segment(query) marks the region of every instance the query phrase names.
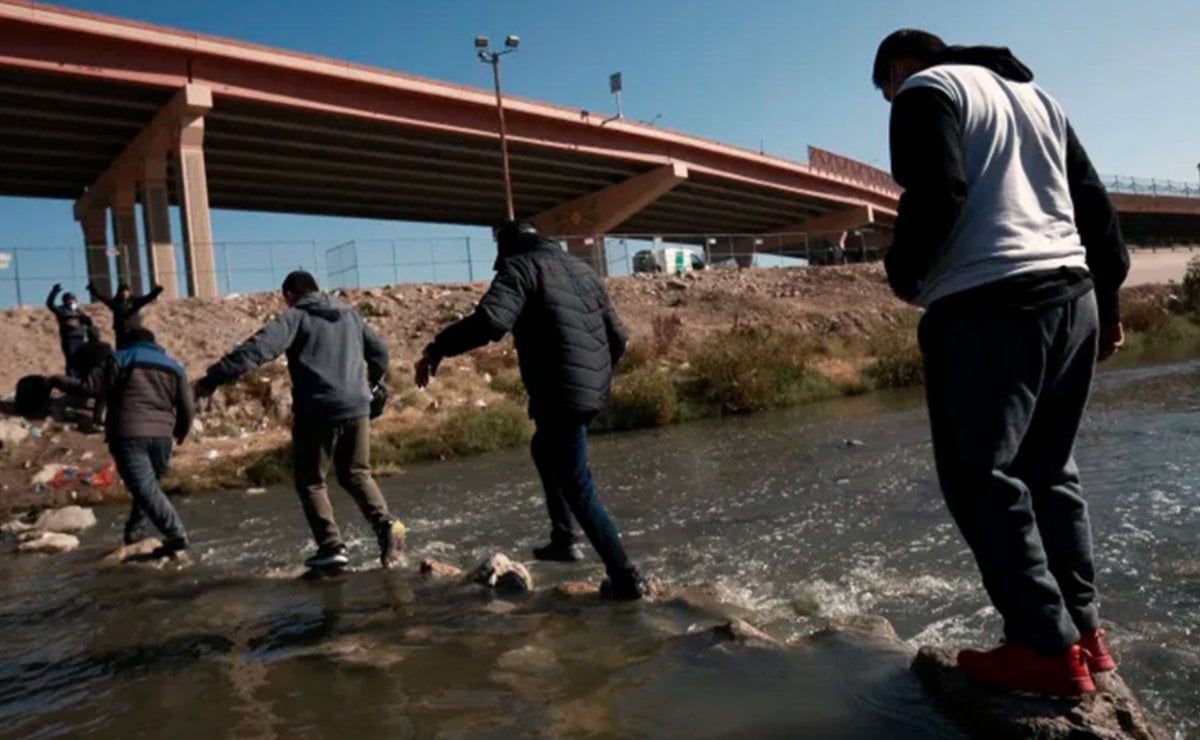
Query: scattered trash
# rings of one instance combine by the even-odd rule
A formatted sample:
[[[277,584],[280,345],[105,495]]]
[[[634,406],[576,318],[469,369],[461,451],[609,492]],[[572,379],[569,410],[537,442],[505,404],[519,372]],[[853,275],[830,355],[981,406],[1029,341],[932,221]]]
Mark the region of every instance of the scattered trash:
[[[35,426],[30,428],[29,433],[31,437],[36,439],[42,437],[43,433],[41,428]]]
[[[49,484],[66,466],[56,463],[51,463],[44,466],[30,479],[30,483],[36,486]]]
[[[90,451],[86,451],[81,455],[80,460],[82,461],[86,461],[90,460],[94,458],[94,452]]]
[[[850,479],[844,478],[840,479],[839,478],[836,482],[837,485],[847,485],[851,482]]]
[[[478,399],[474,402],[476,407],[482,409],[487,408],[488,404],[486,400],[482,399]]]
[[[861,447],[866,445],[863,441],[856,439],[851,439],[847,438],[842,440],[843,445],[847,447]]]
[[[104,487],[112,485],[116,483],[118,478],[115,462],[110,461],[99,471],[86,480],[87,485],[94,487]]]
[[[214,449],[210,449],[204,454],[204,458],[209,461],[216,460],[219,456],[218,451]]]
[[[266,489],[261,487],[253,487],[246,489],[245,493],[248,495],[260,495],[266,493]]]

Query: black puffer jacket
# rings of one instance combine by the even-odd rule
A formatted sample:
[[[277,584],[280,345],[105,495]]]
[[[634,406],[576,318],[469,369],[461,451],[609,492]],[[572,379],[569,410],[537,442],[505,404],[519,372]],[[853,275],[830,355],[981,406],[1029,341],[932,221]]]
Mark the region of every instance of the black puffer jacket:
[[[534,234],[524,233],[501,238],[495,279],[473,314],[443,330],[425,352],[436,359],[462,354],[513,332],[522,379],[530,396],[529,413],[535,418],[562,413],[587,415],[599,412],[609,401],[613,370],[624,352],[628,338],[600,280],[587,264],[563,251],[557,243]]]

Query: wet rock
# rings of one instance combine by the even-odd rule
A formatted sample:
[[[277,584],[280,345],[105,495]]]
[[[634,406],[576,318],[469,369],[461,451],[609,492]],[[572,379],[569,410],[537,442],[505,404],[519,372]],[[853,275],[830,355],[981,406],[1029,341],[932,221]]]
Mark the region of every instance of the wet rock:
[[[44,533],[28,533],[31,537],[20,542],[17,549],[19,553],[34,554],[59,554],[69,552],[78,548],[80,543],[77,537],[69,534],[42,532]]]
[[[990,689],[972,682],[957,666],[954,656],[946,650],[922,647],[912,663],[912,670],[929,694],[968,730],[990,738],[1024,740],[1167,740],[1167,734],[1150,723],[1139,703],[1116,673],[1096,675],[1098,691],[1079,700],[1041,698]]]
[[[577,598],[593,596],[598,596],[599,592],[599,585],[594,583],[573,581],[558,583],[554,588],[555,593],[559,595],[571,598]]]
[[[117,564],[136,559],[146,559],[158,548],[162,545],[161,541],[155,538],[147,538],[134,543],[118,547],[104,556],[103,561],[107,563]]]
[[[17,535],[32,529],[32,524],[22,518],[18,517],[0,526],[0,534]]]
[[[886,619],[880,616],[868,614],[849,614],[829,618],[826,626],[811,636],[812,640],[833,635],[851,633],[876,639],[888,643],[903,644],[897,634],[893,625]]]
[[[517,592],[528,592],[534,589],[533,577],[522,563],[514,562],[502,553],[496,553],[480,564],[468,577],[468,581],[492,588],[498,591]]]
[[[526,645],[506,652],[497,659],[495,666],[496,670],[519,673],[534,673],[558,669],[559,663],[553,651],[546,648],[533,645]]]
[[[462,569],[452,565],[431,559],[421,560],[419,567],[419,573],[423,578],[432,579],[461,578],[464,572]]]
[[[32,523],[32,529],[42,532],[53,532],[74,534],[88,529],[96,525],[97,521],[95,515],[91,509],[77,506],[69,506],[58,509],[48,510],[40,513]]]
[[[729,622],[709,629],[706,633],[716,640],[721,641],[762,646],[783,647],[782,643],[744,620],[736,619]]]

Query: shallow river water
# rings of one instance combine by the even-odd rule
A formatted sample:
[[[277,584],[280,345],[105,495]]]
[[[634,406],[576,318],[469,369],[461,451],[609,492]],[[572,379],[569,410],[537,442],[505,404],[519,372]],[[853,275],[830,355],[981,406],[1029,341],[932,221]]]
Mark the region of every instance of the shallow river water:
[[[841,615],[882,614],[911,645],[987,645],[998,639],[998,622],[937,493],[920,394],[902,392],[840,401],[790,411],[593,439],[593,465],[602,493],[640,566],[672,585],[714,586],[720,603],[709,610],[680,603],[612,605],[543,593],[513,604],[374,567],[375,550],[347,497],[335,491],[335,503],[354,550],[355,570],[341,578],[313,582],[293,577],[309,546],[298,505],[289,491],[198,496],[178,502],[195,542],[195,565],[177,572],[98,568],[95,560],[118,540],[123,510],[108,507],[76,553],[51,558],[0,556],[0,737],[426,737],[544,735],[683,737],[959,738],[906,671],[909,655],[863,640],[830,637],[786,653],[712,643],[699,631],[738,613],[781,639],[799,639]],[[1105,619],[1126,680],[1176,737],[1200,737],[1200,413],[1200,371],[1195,364],[1113,371],[1102,376],[1078,445],[1094,525]],[[524,559],[546,530],[539,487],[523,450],[415,468],[382,484],[393,508],[410,526],[410,560],[431,557],[468,567],[497,549]],[[591,554],[582,566],[529,564],[540,584],[600,578],[600,568]]]

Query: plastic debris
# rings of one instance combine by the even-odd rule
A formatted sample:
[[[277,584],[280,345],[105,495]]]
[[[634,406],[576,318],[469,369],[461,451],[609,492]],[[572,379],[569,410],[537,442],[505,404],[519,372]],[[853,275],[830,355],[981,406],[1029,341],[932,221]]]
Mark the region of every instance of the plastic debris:
[[[114,462],[110,462],[97,473],[85,481],[90,486],[97,488],[103,488],[106,486],[110,486],[117,482],[117,464]]]
[[[209,461],[216,460],[219,456],[218,451],[214,449],[210,449],[205,453],[204,458]]]

